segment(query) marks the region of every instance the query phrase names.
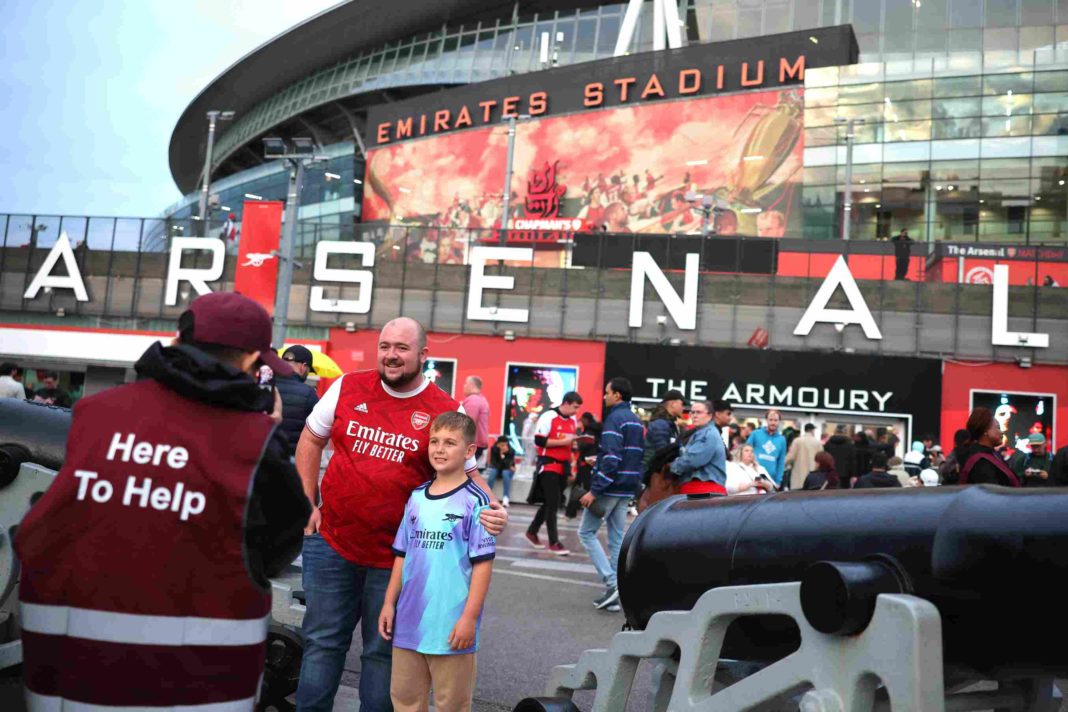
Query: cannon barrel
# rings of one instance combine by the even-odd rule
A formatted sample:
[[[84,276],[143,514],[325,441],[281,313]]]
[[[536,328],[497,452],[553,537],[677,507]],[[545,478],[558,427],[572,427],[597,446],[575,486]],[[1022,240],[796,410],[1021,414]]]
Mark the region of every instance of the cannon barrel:
[[[65,458],[66,440],[71,422],[71,411],[63,408],[8,398],[0,398],[0,487],[5,486],[15,479],[22,464],[28,462],[59,471]]]
[[[758,497],[672,498],[649,509],[633,523],[624,540],[619,558],[619,591],[629,625],[642,630],[656,611],[691,609],[703,593],[717,587],[801,581],[804,614],[815,629],[828,633],[849,634],[863,630],[878,593],[908,593],[931,601],[941,612],[945,661],[986,671],[1011,669],[1063,673],[1068,671],[1068,648],[1058,643],[1068,638],[1068,613],[1059,602],[1059,579],[1068,569],[1068,489],[1018,490],[985,486],[833,492],[795,492]],[[722,656],[747,660],[771,660],[791,652],[797,645],[797,629],[792,622],[772,617],[739,619],[728,634]]]

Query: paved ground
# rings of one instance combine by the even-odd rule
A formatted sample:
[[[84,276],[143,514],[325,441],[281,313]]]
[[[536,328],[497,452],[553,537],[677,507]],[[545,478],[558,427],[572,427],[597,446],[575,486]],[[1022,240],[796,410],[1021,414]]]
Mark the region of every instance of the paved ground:
[[[562,541],[574,552],[569,557],[557,557],[529,548],[522,536],[534,510],[522,504],[511,508],[511,524],[498,543],[498,555],[494,564],[494,574],[482,627],[482,645],[474,708],[475,712],[509,712],[522,697],[542,695],[553,666],[575,662],[584,649],[606,647],[623,623],[622,614],[596,611],[590,603],[603,589],[577,538],[577,521],[560,520]],[[344,675],[334,710],[351,712],[359,709],[357,693],[360,665],[360,643],[356,639],[348,656]],[[0,676],[0,711],[23,712],[17,678]],[[648,681],[648,671],[643,664],[627,712],[649,709],[642,686]],[[575,700],[580,709],[589,711],[593,702],[591,693],[578,693]],[[1068,712],[1066,703],[1060,712]]]

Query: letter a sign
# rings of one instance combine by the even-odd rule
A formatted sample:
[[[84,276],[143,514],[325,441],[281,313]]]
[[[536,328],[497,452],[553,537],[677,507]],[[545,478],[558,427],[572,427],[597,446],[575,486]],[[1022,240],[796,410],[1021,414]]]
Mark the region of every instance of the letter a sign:
[[[821,322],[844,326],[850,324],[857,324],[861,326],[866,337],[873,340],[883,339],[881,333],[843,257],[839,256],[793,332],[797,336],[808,336],[816,322]],[[852,309],[828,309],[827,305],[840,285]]]

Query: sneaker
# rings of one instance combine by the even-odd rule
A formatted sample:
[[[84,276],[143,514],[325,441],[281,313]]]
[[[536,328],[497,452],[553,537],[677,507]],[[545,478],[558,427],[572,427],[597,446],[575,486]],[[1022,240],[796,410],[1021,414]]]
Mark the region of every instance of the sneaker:
[[[534,548],[539,549],[544,549],[545,545],[541,542],[539,536],[528,532],[524,534],[524,536],[529,544]]]
[[[553,554],[559,556],[568,556],[571,552],[561,544],[559,542],[552,544],[548,547],[548,551]]]
[[[604,610],[608,612],[617,612],[621,611],[621,607],[618,602],[607,605]]]
[[[506,496],[502,498],[501,503],[504,508],[509,508],[510,506],[510,502],[509,498]]]
[[[594,600],[593,605],[598,609],[602,609],[618,602],[619,598],[618,588],[614,587],[608,587],[602,596]]]

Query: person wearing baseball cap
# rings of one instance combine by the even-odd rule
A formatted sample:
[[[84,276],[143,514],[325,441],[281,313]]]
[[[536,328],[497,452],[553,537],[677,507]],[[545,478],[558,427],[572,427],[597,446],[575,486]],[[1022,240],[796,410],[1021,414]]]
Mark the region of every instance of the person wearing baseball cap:
[[[308,375],[312,370],[313,356],[309,349],[301,345],[294,345],[285,350],[281,357],[293,370],[292,375],[277,377],[275,384],[282,401],[282,419],[280,428],[286,436],[289,446],[291,456],[295,454],[295,450],[308,417],[319,400],[316,390],[305,382]]]
[[[672,389],[664,393],[660,403],[652,412],[646,428],[643,456],[643,471],[647,470],[656,453],[677,442],[679,437],[677,421],[682,415],[686,407],[686,400],[684,394],[678,390]]]
[[[1047,447],[1046,437],[1040,431],[1029,435],[1027,439],[1030,449],[1028,455],[1020,452],[1012,466],[1017,476],[1025,487],[1050,487],[1058,484],[1049,476],[1052,470],[1053,458]]]
[[[62,707],[66,698],[89,707],[175,708],[213,705],[249,710],[260,689],[271,600],[269,579],[282,571],[299,553],[311,508],[274,417],[275,393],[260,387],[268,369],[281,375],[292,372],[271,348],[271,318],[260,305],[238,294],[214,293],[198,297],[179,319],[178,337],[169,345],[153,343],[134,366],[141,380],[81,398],[74,407],[63,468],[20,525],[15,545],[22,565],[20,597],[23,608],[35,614],[25,618],[22,635],[25,685],[30,704]],[[202,621],[190,638],[188,620]],[[105,637],[86,634],[89,629],[108,631]]]

